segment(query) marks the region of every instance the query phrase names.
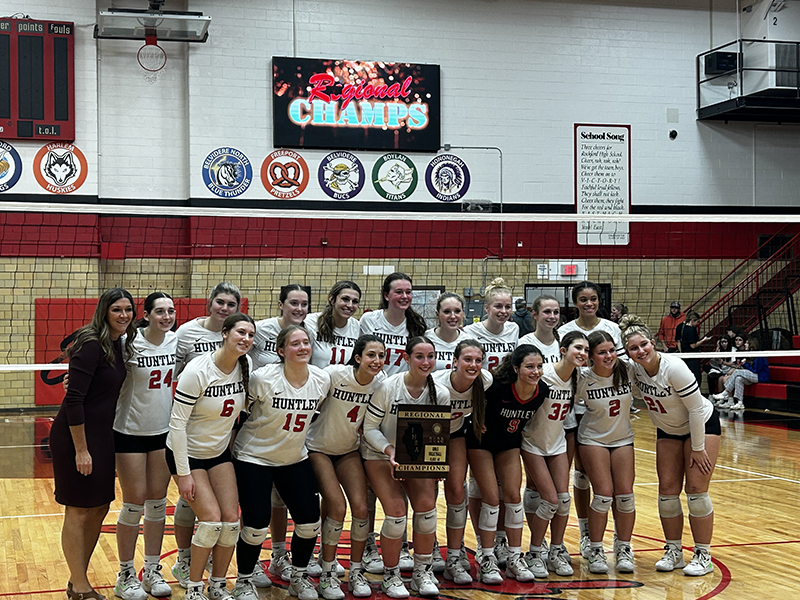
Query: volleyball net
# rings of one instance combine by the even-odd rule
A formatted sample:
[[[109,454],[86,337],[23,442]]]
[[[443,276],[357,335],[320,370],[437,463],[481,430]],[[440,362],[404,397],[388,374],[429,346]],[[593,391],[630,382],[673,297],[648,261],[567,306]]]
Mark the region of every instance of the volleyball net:
[[[229,281],[240,287],[247,312],[256,319],[277,315],[280,286],[295,282],[311,288],[311,313],[321,310],[335,281],[354,280],[362,289],[361,310],[378,309],[384,276],[398,270],[413,277],[414,304],[433,326],[436,297],[445,290],[465,296],[468,320],[481,319],[484,287],[495,277],[503,277],[515,294],[529,303],[542,292],[558,297],[567,320],[576,314],[569,291],[584,278],[601,284],[603,312],[620,303],[643,319],[655,331],[674,300],[702,315],[701,332],[718,336],[732,322],[762,337],[770,348],[789,347],[797,328],[793,297],[800,284],[800,215],[712,216],[661,215],[599,216],[491,213],[369,213],[310,211],[283,212],[267,210],[6,203],[0,217],[0,274],[7,315],[0,329],[0,385],[3,391],[0,409],[59,403],[64,393],[55,392],[61,353],[72,332],[89,320],[101,291],[116,286],[126,287],[137,300],[139,315],[143,298],[153,291],[165,291],[175,299],[179,323],[204,314],[208,291],[221,281]]]

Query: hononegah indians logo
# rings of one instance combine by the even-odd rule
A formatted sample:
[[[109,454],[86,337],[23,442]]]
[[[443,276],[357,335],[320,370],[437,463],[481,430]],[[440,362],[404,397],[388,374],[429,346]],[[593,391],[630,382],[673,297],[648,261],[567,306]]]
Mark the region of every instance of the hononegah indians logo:
[[[397,153],[388,153],[379,158],[375,163],[372,172],[372,182],[375,190],[383,198],[392,201],[401,201],[406,199],[415,191],[418,181],[418,173],[414,164],[407,156]]]
[[[22,173],[22,162],[20,156],[14,147],[8,143],[0,140],[0,192],[4,192],[12,188],[19,180]]]
[[[310,176],[308,165],[301,155],[291,150],[277,150],[268,155],[263,162],[261,168],[261,180],[266,190],[273,196],[280,199],[293,199],[300,195],[306,188],[309,182]]]
[[[431,160],[426,170],[425,181],[430,194],[442,202],[453,202],[462,198],[466,193],[470,185],[470,174],[466,163],[458,157],[452,154],[440,154]]]
[[[336,200],[348,200],[354,198],[363,188],[365,181],[365,176],[363,164],[354,154],[344,151],[337,151],[329,154],[321,161],[318,170],[318,178],[321,189],[329,196]]]
[[[211,152],[205,159],[203,163],[203,180],[206,187],[217,196],[228,198],[239,196],[247,190],[253,179],[252,166],[246,155],[237,149],[229,147],[221,147]]]

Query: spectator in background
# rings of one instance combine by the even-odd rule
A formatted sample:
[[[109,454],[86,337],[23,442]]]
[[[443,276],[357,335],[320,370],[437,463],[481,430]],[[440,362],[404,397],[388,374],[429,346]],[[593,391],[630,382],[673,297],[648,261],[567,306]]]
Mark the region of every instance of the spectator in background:
[[[661,341],[670,353],[678,352],[678,345],[676,339],[676,327],[685,320],[685,316],[681,312],[681,304],[678,300],[671,302],[669,314],[662,318],[657,334],[657,339]]]
[[[680,351],[684,353],[693,353],[700,352],[699,346],[704,343],[711,340],[709,336],[700,337],[698,329],[700,318],[699,314],[694,311],[689,311],[683,324],[679,324],[681,331],[680,346]],[[701,363],[700,359],[691,358],[684,358],[684,361],[695,376],[699,387],[702,379]]]
[[[613,305],[610,314],[610,320],[616,323],[619,323],[619,321],[624,315],[628,314],[628,310],[626,306],[622,303],[618,303]]]
[[[518,298],[515,302],[515,311],[512,316],[512,321],[516,323],[519,327],[519,333],[520,337],[528,334],[534,331],[531,314],[528,310],[526,301],[522,298]]]

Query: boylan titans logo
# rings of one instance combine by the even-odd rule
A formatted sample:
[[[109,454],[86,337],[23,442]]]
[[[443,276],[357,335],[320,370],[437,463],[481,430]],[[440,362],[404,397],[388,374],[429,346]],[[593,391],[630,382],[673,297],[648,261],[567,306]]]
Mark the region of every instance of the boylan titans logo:
[[[426,170],[425,180],[427,188],[433,197],[443,202],[453,202],[462,198],[469,189],[470,181],[469,169],[463,160],[452,154],[440,154],[431,160]]]
[[[418,181],[418,174],[415,165],[407,156],[397,153],[388,153],[379,158],[375,163],[372,172],[372,180],[374,188],[380,196],[391,201],[401,201],[406,199],[415,191]]]
[[[245,154],[235,148],[227,147],[221,147],[211,152],[205,159],[203,163],[203,178],[205,186],[215,195],[226,198],[230,198],[238,196],[245,192],[251,184],[253,176],[251,163]]]

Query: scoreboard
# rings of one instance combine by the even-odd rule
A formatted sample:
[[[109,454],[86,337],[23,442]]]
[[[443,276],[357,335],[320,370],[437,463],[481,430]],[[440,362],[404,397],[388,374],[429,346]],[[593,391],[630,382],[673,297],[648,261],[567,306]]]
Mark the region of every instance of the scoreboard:
[[[11,19],[0,19],[0,139],[20,139],[73,141],[75,137],[74,53],[75,24],[70,22]]]

